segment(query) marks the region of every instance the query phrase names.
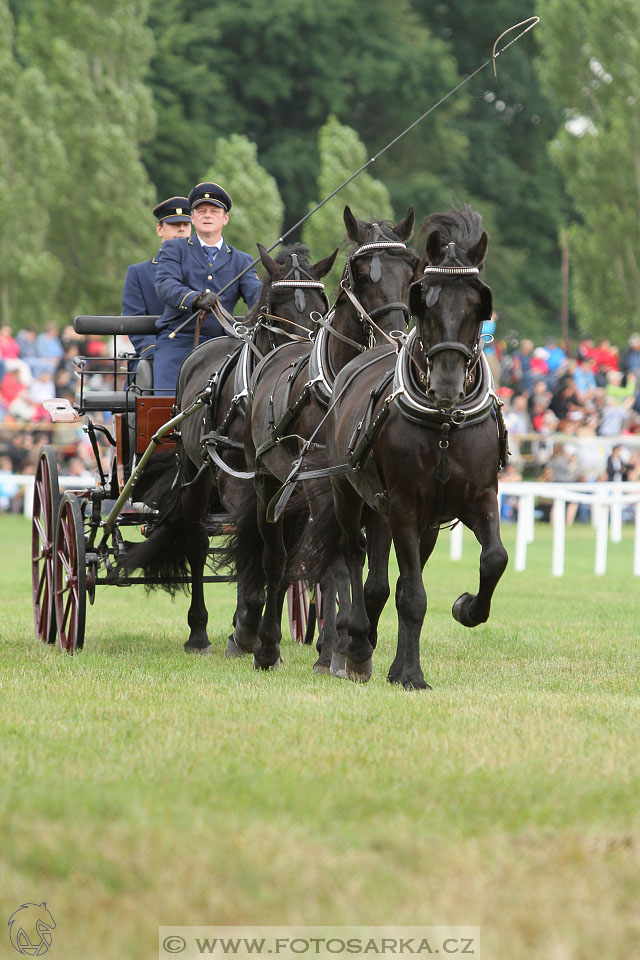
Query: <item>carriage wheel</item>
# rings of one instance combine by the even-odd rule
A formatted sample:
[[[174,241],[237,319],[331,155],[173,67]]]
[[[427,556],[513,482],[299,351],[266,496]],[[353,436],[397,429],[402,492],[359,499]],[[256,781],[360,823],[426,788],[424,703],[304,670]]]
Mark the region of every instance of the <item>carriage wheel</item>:
[[[58,473],[55,452],[51,446],[43,446],[39,453],[34,480],[32,518],[32,548],[31,553],[33,601],[35,632],[38,639],[46,643],[54,643],[56,636],[56,622],[54,602],[54,548],[55,528],[60,500]]]
[[[56,528],[54,569],[55,609],[60,647],[71,654],[83,646],[86,614],[86,578],[84,525],[81,507],[78,499],[74,494],[66,493],[61,498]]]
[[[317,584],[314,589],[310,590],[306,580],[295,581],[288,589],[287,596],[289,623],[291,638],[300,644],[312,644],[316,623],[320,616],[318,608],[320,600],[320,590]]]

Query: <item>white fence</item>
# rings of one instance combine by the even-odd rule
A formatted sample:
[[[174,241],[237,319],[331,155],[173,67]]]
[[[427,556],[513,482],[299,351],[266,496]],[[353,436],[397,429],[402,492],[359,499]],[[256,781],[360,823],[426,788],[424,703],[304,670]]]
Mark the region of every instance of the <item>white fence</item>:
[[[34,475],[30,474],[13,474],[12,478],[24,492],[23,511],[24,516],[30,519],[32,515],[33,498],[35,479]],[[95,476],[90,473],[78,476],[62,476],[58,477],[61,490],[70,489],[93,489],[96,485],[96,481]]]
[[[516,571],[526,570],[527,546],[534,541],[536,499],[552,500],[551,521],[553,530],[551,568],[552,576],[563,576],[565,563],[566,507],[567,503],[586,504],[590,507],[592,526],[594,530],[594,573],[599,576],[606,573],[608,540],[620,542],[622,535],[622,516],[625,508],[632,508],[634,516],[633,574],[640,577],[640,482],[555,483],[557,482],[502,482],[499,487],[499,496],[517,497],[518,503],[514,566]],[[459,524],[450,531],[450,558],[458,561],[462,555],[463,526]]]

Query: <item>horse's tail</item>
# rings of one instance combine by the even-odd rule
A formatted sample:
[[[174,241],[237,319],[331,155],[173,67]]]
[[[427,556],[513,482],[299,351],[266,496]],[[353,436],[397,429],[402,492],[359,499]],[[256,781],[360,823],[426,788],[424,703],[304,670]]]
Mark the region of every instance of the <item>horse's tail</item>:
[[[185,580],[189,573],[186,557],[186,538],[181,506],[180,465],[176,466],[175,454],[155,454],[134,491],[134,497],[144,499],[145,503],[161,510],[160,515],[154,523],[152,531],[146,539],[129,547],[120,565],[128,575],[139,568],[145,577],[155,582],[147,584],[147,590],[161,588],[173,595],[180,590],[188,590],[188,584]]]
[[[246,589],[256,593],[265,587],[265,578],[262,561],[263,553],[263,542],[257,522],[257,495],[253,484],[247,484],[242,486],[242,495],[238,497],[230,512],[233,532],[226,538],[219,565],[228,567],[236,580],[242,581]],[[283,535],[288,556],[298,556],[299,541],[304,538],[309,518],[308,503],[302,494],[296,493],[289,501],[284,513]],[[286,575],[288,583],[301,578],[294,571],[292,566],[288,563]]]
[[[257,523],[257,496],[253,483],[243,483],[239,489],[229,513],[231,523],[232,533],[226,537],[223,548],[219,551],[220,563],[228,568],[236,580],[243,582],[250,593],[258,593],[264,586],[264,576],[262,563],[263,543]]]
[[[331,567],[342,557],[341,542],[341,530],[335,515],[332,496],[316,501],[314,516],[298,534],[295,544],[289,552],[287,563],[287,579],[289,583],[302,578],[311,583],[319,582]]]

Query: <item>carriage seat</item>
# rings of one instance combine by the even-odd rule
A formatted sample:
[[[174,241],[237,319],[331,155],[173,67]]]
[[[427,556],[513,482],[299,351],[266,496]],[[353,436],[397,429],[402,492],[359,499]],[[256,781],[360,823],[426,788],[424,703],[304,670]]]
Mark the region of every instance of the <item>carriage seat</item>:
[[[82,394],[82,403],[79,398],[75,405],[79,413],[92,412],[110,412],[116,414],[123,413],[134,413],[136,406],[136,393],[131,390],[128,391],[87,391]]]
[[[133,388],[126,391],[83,391],[82,402],[75,405],[79,413],[92,412],[110,412],[114,414],[135,414],[136,406],[136,395],[151,392],[153,388],[153,367],[152,358],[144,356],[138,363],[134,378]],[[157,315],[134,316],[94,315],[81,315],[74,318],[73,327],[77,333],[85,335],[113,336],[114,340],[113,356],[116,355],[116,337],[120,335],[141,335],[154,333]]]

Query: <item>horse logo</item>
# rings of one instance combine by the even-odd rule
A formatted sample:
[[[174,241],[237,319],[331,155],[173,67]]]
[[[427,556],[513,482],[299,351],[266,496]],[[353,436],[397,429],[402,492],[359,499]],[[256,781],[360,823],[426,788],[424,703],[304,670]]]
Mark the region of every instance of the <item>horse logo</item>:
[[[46,901],[39,904],[26,903],[19,907],[11,916],[8,921],[11,942],[15,950],[22,955],[33,956],[42,956],[48,951],[52,943],[52,939],[50,931],[56,927],[55,922],[46,905]]]

